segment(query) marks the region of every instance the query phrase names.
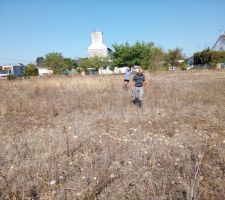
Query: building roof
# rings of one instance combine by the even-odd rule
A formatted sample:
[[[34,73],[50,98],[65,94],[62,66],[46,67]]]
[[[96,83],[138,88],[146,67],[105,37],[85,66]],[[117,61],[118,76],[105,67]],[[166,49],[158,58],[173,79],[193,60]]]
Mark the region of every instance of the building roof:
[[[220,36],[215,43],[212,48],[213,49],[214,49],[216,45],[220,38],[223,38],[224,42],[225,40],[225,35],[220,35]]]

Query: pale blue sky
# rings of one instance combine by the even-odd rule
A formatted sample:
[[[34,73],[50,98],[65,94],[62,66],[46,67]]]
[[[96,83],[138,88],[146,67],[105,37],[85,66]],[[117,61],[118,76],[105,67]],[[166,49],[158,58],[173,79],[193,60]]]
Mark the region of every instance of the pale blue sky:
[[[197,50],[201,50],[208,46],[212,46],[218,38],[225,30],[225,0],[113,0],[109,1],[105,0],[0,0],[0,64],[12,64],[18,62],[26,63],[35,61],[38,56],[43,56],[50,52],[60,52],[66,57],[83,57],[87,56],[87,48],[91,41],[91,32],[95,30],[104,32],[104,39],[106,44],[110,47],[115,43],[122,43],[127,42],[132,43],[138,40],[148,42],[153,41],[157,47],[159,46],[166,50],[173,48],[180,47],[186,55],[190,55]]]

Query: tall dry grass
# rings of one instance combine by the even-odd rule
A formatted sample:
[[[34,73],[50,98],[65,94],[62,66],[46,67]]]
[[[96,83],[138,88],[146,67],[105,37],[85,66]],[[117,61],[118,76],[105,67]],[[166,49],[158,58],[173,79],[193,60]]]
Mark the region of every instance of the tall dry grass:
[[[220,200],[225,200],[225,71],[195,71],[193,72],[159,73],[146,74],[147,84],[144,100],[144,109],[139,109],[130,103],[131,98],[129,91],[124,91],[122,76],[96,76],[92,77],[54,78],[0,82],[0,112],[0,199],[77,199],[81,200],[98,199],[167,199],[172,200],[176,199],[199,200],[211,199]]]

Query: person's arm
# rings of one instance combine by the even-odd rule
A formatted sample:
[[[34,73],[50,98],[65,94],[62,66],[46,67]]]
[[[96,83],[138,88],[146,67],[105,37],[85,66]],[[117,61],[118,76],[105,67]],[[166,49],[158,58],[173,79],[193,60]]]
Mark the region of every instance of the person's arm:
[[[147,83],[145,79],[145,75],[143,78],[144,83],[143,81],[143,85],[145,91],[147,87]]]
[[[136,76],[135,74],[132,79],[132,82],[131,86],[134,87],[135,86]]]

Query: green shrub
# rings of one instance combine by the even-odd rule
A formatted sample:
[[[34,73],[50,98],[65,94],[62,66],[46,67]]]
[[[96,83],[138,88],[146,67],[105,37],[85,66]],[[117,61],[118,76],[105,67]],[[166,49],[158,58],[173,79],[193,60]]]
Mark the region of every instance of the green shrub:
[[[12,74],[11,74],[7,76],[7,79],[10,80],[14,80],[18,77]]]

